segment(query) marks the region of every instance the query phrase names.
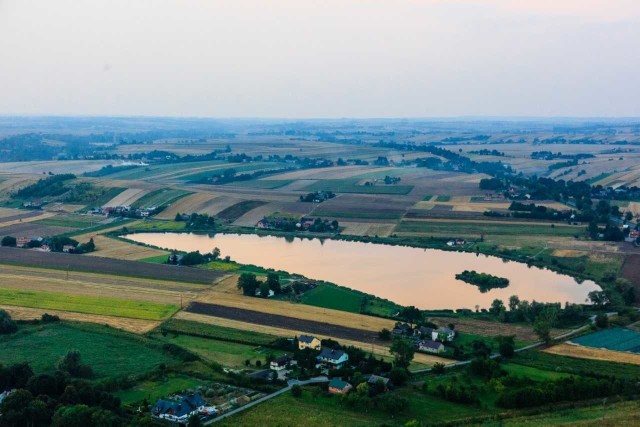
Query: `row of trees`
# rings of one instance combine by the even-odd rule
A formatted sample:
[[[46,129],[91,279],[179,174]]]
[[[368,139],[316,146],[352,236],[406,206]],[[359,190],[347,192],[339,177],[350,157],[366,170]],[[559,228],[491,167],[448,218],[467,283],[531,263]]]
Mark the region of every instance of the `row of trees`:
[[[237,287],[242,290],[244,295],[249,296],[256,296],[257,290],[260,297],[267,298],[271,291],[276,295],[281,293],[282,291],[280,280],[278,274],[273,272],[268,273],[265,281],[259,281],[254,273],[242,273],[238,280]]]

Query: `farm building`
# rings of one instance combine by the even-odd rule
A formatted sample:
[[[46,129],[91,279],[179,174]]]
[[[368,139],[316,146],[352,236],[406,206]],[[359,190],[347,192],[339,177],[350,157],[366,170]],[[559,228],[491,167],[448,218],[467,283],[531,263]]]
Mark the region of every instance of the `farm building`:
[[[338,378],[334,378],[329,382],[328,389],[329,393],[334,394],[347,394],[354,387],[349,383]]]
[[[310,348],[314,350],[321,350],[321,341],[317,338],[313,336],[305,335],[301,335],[298,339],[298,346],[299,350],[303,350],[307,348]]]
[[[445,351],[444,345],[440,342],[434,341],[420,341],[418,344],[418,350],[422,352],[434,354],[439,354]]]

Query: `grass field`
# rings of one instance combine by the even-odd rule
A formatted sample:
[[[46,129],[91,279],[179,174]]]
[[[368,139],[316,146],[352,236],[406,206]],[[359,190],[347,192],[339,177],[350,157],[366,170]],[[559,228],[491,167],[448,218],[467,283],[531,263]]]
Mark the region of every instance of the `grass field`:
[[[102,218],[86,215],[65,214],[34,221],[32,222],[39,224],[51,226],[73,228],[84,228],[92,226],[103,220]]]
[[[13,306],[68,311],[80,313],[93,314],[149,320],[162,320],[169,317],[179,309],[178,305],[160,304],[144,301],[136,301],[112,298],[102,298],[79,295],[74,295],[46,292],[20,291],[20,290],[0,288],[0,304]]]
[[[140,382],[131,388],[126,390],[122,390],[114,393],[116,397],[120,398],[124,405],[141,402],[145,399],[149,402],[154,403],[157,399],[164,398],[174,393],[204,385],[206,382],[201,379],[179,374],[171,373],[160,378],[156,378]]]
[[[305,304],[355,313],[359,313],[363,296],[349,289],[339,287],[331,285],[320,285],[313,289],[304,293],[301,301]]]
[[[205,264],[200,265],[199,268],[203,268],[207,269],[223,271],[236,271],[242,267],[238,264],[231,262],[216,261],[212,261]]]
[[[284,179],[278,180],[272,180],[260,179],[259,180],[237,181],[226,185],[229,186],[240,187],[244,188],[265,189],[275,189],[283,187],[292,183],[295,180],[288,180]]]
[[[260,360],[263,365],[267,354],[274,351],[265,350],[254,345],[243,344],[206,338],[184,335],[176,335],[169,333],[165,338],[160,335],[154,335],[158,340],[177,345],[197,354],[205,360],[217,363],[226,367],[238,369],[245,368],[245,360],[250,360],[253,365],[256,360]]]
[[[83,362],[91,366],[98,377],[117,377],[142,374],[158,368],[161,363],[171,365],[177,363],[175,359],[162,351],[159,345],[143,337],[118,331],[102,325],[96,325],[62,322],[46,325],[22,325],[18,333],[0,336],[0,347],[2,347],[2,363],[6,365],[27,361],[36,372],[53,372],[59,360],[71,349],[79,349]]]
[[[517,353],[511,362],[548,371],[563,372],[571,374],[586,373],[604,373],[618,377],[625,378],[633,378],[640,379],[640,366],[626,363],[617,363],[599,360],[583,359],[554,354],[548,352],[533,350]]]
[[[220,340],[224,340],[255,345],[268,345],[278,338],[276,335],[273,335],[236,329],[225,327],[220,327],[215,325],[188,321],[172,318],[163,323],[161,328],[172,333],[197,336]]]

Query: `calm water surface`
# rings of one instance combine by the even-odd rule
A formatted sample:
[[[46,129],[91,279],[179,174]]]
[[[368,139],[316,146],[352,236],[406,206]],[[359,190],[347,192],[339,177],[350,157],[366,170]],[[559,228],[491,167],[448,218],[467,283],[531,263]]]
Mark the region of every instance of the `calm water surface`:
[[[245,234],[217,234],[213,237],[184,233],[142,233],[125,236],[129,239],[159,247],[188,251],[210,252],[214,247],[219,247],[223,256],[229,256],[238,263],[251,264],[301,274],[310,278],[328,281],[391,300],[403,305],[414,305],[423,309],[488,307],[496,297],[506,302],[511,295],[517,295],[522,299],[544,302],[584,302],[589,292],[600,288],[590,280],[579,284],[571,277],[517,262],[506,262],[496,257],[466,253],[373,244],[369,243],[297,238],[292,240],[280,237]],[[495,289],[483,294],[475,286],[456,280],[454,276],[464,270],[474,270],[510,279],[510,286],[504,289]]]

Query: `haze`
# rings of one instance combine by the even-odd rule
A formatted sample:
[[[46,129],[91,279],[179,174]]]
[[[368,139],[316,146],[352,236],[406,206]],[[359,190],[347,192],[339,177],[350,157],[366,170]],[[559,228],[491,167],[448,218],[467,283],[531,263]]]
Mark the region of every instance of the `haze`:
[[[404,117],[452,116],[640,116],[640,56],[638,52],[640,4],[637,0],[497,1],[416,0],[412,1],[182,1],[0,1],[0,114],[258,117]]]

